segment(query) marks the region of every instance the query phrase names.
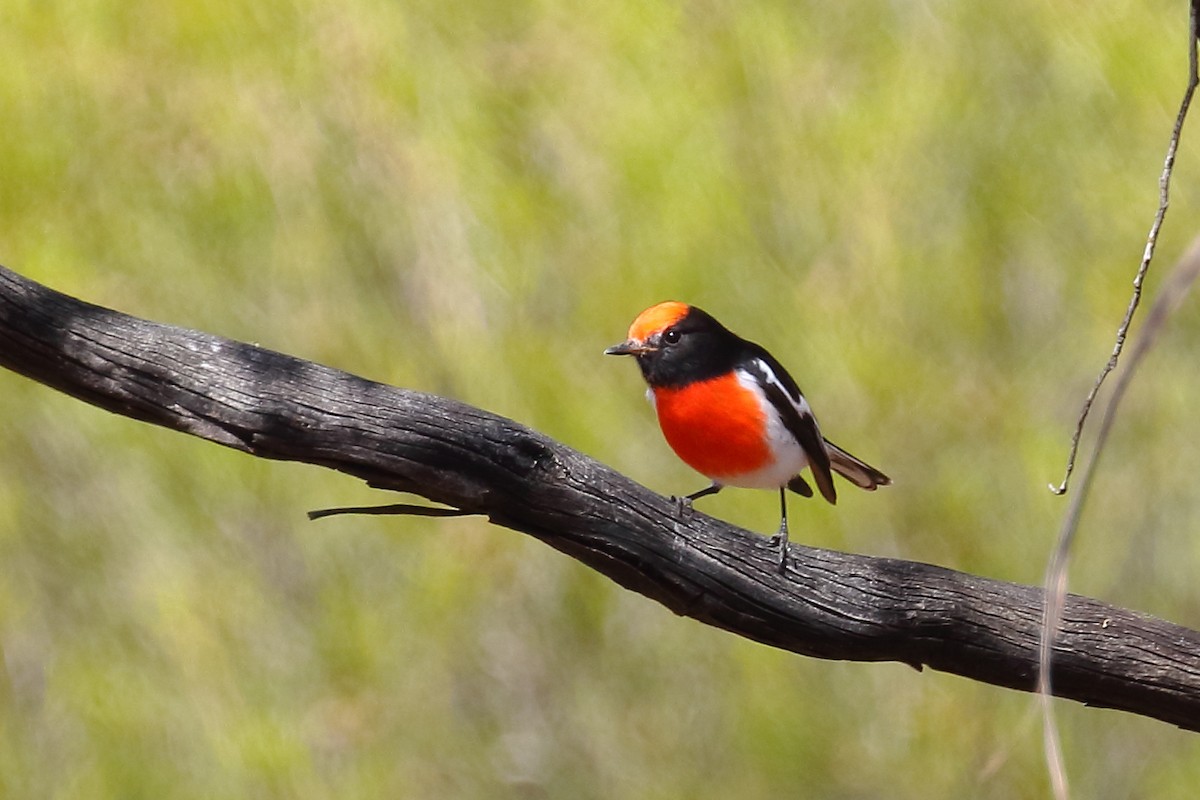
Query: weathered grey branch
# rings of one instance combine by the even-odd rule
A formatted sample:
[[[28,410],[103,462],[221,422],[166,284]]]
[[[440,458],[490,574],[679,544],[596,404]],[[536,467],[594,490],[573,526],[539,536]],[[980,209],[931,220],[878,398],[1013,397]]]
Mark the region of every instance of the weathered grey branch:
[[[611,469],[516,422],[440,397],[374,383],[347,373],[222,337],[146,321],[70,298],[0,267],[0,365],[115,413],[162,425],[264,458],[300,461],[336,469],[380,487],[414,493],[531,535],[682,615],[782,649],[826,659],[904,662],[1028,692],[1035,686],[1042,590],[913,562],[856,555],[793,545],[788,570],[781,576],[774,547],[763,537],[679,507]],[[1200,633],[1145,615],[1074,595],[1069,596],[1054,657],[1053,687],[1057,696],[1152,717],[1200,731]]]

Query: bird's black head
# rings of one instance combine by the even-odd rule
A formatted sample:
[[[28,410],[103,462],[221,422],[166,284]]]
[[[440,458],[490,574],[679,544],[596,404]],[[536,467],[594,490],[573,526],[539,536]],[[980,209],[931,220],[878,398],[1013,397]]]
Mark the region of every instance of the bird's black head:
[[[648,385],[657,388],[670,388],[722,375],[736,365],[746,343],[701,309],[680,302],[670,301],[653,306],[641,313],[630,327],[626,341],[609,348],[604,353],[611,355],[634,355]]]

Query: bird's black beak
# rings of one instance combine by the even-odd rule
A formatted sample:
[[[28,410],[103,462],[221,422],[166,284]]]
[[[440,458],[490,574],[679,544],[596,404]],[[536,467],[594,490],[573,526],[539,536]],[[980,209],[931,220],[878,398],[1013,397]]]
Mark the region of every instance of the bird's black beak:
[[[652,352],[657,348],[647,346],[647,344],[633,339],[630,339],[624,342],[611,346],[603,352],[607,355],[640,355],[646,353]]]

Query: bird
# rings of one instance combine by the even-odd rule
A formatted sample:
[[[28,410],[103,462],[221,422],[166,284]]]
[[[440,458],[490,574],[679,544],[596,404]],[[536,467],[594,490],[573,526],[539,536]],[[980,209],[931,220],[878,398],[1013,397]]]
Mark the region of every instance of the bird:
[[[831,474],[835,472],[862,489],[871,491],[891,484],[891,478],[824,437],[812,409],[793,378],[764,347],[738,336],[702,309],[676,300],[653,305],[635,317],[625,340],[604,350],[605,355],[634,356],[648,388],[647,396],[654,408],[665,440],[681,460],[708,479],[710,485],[680,499],[683,506],[728,487],[779,489],[781,522],[772,540],[780,545],[779,569],[786,570],[788,550],[787,490],[812,498],[814,490],[800,473],[807,467],[822,498],[835,505],[838,494]]]

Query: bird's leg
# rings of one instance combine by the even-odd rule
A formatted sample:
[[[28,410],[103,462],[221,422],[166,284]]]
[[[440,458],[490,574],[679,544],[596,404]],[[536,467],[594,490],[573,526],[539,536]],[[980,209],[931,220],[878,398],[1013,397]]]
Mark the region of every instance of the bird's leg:
[[[686,500],[690,502],[705,496],[715,494],[723,488],[720,484],[714,482],[709,486],[686,496]]]
[[[721,485],[714,482],[707,487],[690,494],[683,497],[672,496],[672,499],[678,504],[681,514],[684,509],[690,509],[693,501],[702,497],[715,494],[723,488]]]
[[[788,553],[788,530],[786,500],[785,488],[780,488],[781,514],[781,521],[779,529],[775,535],[771,537],[771,544],[779,543],[780,551],[780,559],[779,564],[781,572],[785,571]]]

